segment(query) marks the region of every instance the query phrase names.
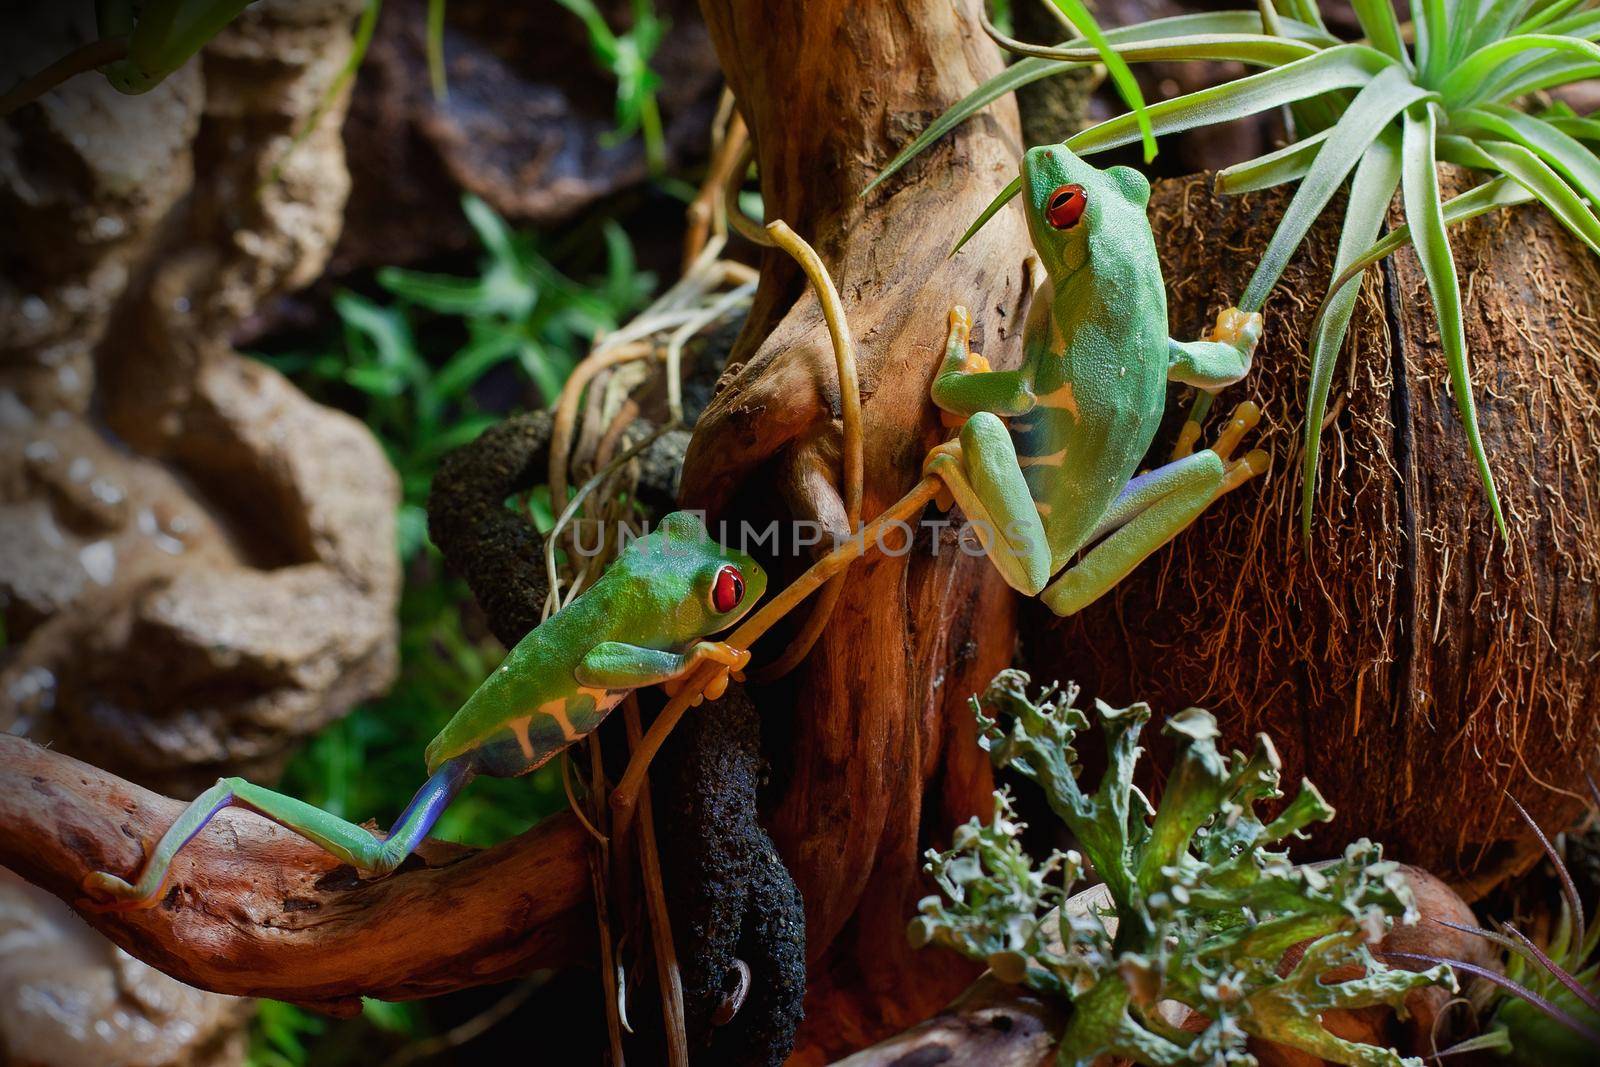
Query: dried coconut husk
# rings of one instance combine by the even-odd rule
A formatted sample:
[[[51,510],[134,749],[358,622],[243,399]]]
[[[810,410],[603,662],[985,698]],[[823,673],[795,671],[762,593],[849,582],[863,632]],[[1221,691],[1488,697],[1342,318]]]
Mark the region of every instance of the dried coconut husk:
[[[1234,745],[1264,729],[1283,752],[1286,781],[1309,776],[1340,811],[1306,851],[1322,854],[1363,833],[1385,843],[1391,856],[1438,873],[1471,899],[1534,860],[1538,849],[1504,797],[1509,790],[1545,829],[1558,830],[1580,811],[1584,767],[1593,763],[1599,729],[1593,703],[1600,666],[1600,613],[1596,592],[1600,491],[1600,263],[1540,209],[1531,206],[1480,218],[1452,230],[1481,427],[1511,536],[1500,541],[1457,414],[1424,276],[1409,247],[1368,273],[1329,399],[1311,540],[1299,530],[1300,460],[1309,328],[1328,283],[1342,203],[1337,200],[1290,266],[1266,307],[1267,333],[1250,379],[1218,398],[1217,414],[1250,397],[1267,413],[1254,438],[1275,456],[1270,476],[1228,496],[1100,602],[1072,620],[1057,621],[1036,601],[1023,607],[1026,656],[1035,674],[1074,679],[1114,705],[1148,699],[1162,715],[1195,703],[1215,711]],[[1195,337],[1214,311],[1239,294],[1290,197],[1288,190],[1216,199],[1205,175],[1159,183],[1150,205],[1168,282],[1174,337]]]

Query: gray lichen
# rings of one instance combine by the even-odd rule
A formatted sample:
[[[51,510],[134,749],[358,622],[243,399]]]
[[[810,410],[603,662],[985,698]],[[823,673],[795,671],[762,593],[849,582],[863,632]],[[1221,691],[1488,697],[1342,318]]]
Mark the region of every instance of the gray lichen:
[[[1091,721],[1075,704],[1076,687],[1027,696],[1027,675],[1005,670],[974,703],[982,744],[997,768],[1009,768],[1034,781],[1082,848],[1037,862],[1023,849],[1010,797],[1000,790],[991,822],[974,819],[957,830],[949,852],[928,852],[928,869],[943,893],[923,900],[909,932],[915,944],[939,944],[988,963],[997,977],[1070,999],[1074,1009],[1059,1042],[1059,1063],[1086,1066],[1106,1053],[1161,1067],[1180,1064],[1254,1065],[1247,1041],[1252,1036],[1294,1047],[1334,1062],[1375,1067],[1418,1063],[1390,1050],[1339,1039],[1321,1026],[1321,1012],[1386,1004],[1401,1010],[1408,991],[1433,984],[1453,985],[1445,967],[1413,972],[1386,967],[1370,950],[1392,924],[1416,922],[1414,902],[1396,864],[1382,860],[1381,847],[1363,839],[1350,845],[1342,858],[1314,867],[1295,865],[1280,845],[1311,823],[1330,820],[1334,813],[1308,781],[1270,822],[1255,810],[1264,801],[1279,799],[1280,760],[1264,734],[1252,753],[1220,754],[1214,717],[1194,707],[1170,718],[1164,728],[1178,752],[1157,807],[1132,784],[1140,733],[1151,713],[1144,703],[1121,709],[1095,704],[1106,744],[1106,771],[1093,793],[1081,788],[1075,740]],[[1103,883],[1107,908],[1064,907],[1075,882],[1091,869]],[[1277,973],[1287,951],[1303,944],[1303,955],[1286,974]],[[1192,1011],[1188,1029],[1172,1021],[1178,1004]],[[1358,977],[1323,983],[1334,970]]]

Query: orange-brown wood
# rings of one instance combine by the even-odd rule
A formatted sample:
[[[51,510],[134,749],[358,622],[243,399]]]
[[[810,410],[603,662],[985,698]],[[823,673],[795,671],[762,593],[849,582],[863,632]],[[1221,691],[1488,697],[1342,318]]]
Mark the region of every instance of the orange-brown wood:
[[[782,218],[816,247],[839,287],[857,344],[865,427],[865,517],[877,515],[917,482],[923,457],[944,432],[927,397],[953,303],[975,311],[974,345],[999,366],[1014,365],[1029,290],[1023,261],[1029,250],[1019,213],[1001,213],[957,258],[948,257],[952,242],[1016,172],[1019,138],[1015,107],[1003,100],[865,199],[859,193],[926,123],[1000,68],[1000,54],[978,29],[974,0],[852,4],[843,0],[704,0],[702,6],[718,54],[753,138],[767,220]],[[928,888],[919,871],[923,850],[946,843],[951,826],[987,807],[991,784],[985,757],[977,748],[967,698],[1011,661],[1015,633],[1012,597],[984,559],[962,555],[949,532],[936,539],[923,530],[905,555],[856,563],[826,632],[807,661],[778,687],[752,691],[769,724],[777,796],[766,822],[806,901],[811,983],[796,1062],[817,1062],[872,1042],[933,1013],[971,980],[973,969],[960,961],[910,949],[904,924]],[[839,510],[826,491],[796,491],[790,472],[820,453],[824,469],[837,470],[837,374],[819,308],[787,256],[768,251],[750,318],[712,404],[697,427],[684,469],[682,500],[721,516],[827,520]]]
[[[82,914],[88,923],[137,957],[186,982],[213,991],[281,999],[340,1014],[358,1012],[361,996],[405,1000],[518,977],[532,970],[590,958],[594,951],[583,831],[569,814],[551,818],[516,839],[482,852],[434,842],[423,847],[423,861],[382,880],[366,881],[314,845],[252,813],[230,808],[174,859],[163,902],[146,910]],[[16,736],[0,737],[0,864],[68,901],[79,901],[81,880],[94,869],[130,874],[142,862],[143,847],[155,841],[185,805]]]

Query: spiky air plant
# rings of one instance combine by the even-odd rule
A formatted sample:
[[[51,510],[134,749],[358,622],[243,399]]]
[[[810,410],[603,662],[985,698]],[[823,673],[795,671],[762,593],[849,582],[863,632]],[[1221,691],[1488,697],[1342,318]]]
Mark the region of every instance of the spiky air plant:
[[[1600,157],[1600,121],[1558,108],[1532,114],[1527,104],[1535,93],[1600,75],[1600,0],[1411,0],[1411,43],[1387,0],[1351,0],[1366,38],[1345,42],[1329,32],[1313,0],[1261,0],[1258,9],[1182,15],[1105,32],[1103,41],[1126,62],[1225,60],[1264,70],[1148,106],[1148,120],[1157,135],[1213,125],[1288,106],[1294,115],[1294,138],[1286,147],[1218,172],[1217,190],[1235,194],[1297,181],[1300,185],[1237,306],[1258,311],[1311,226],[1341,187],[1350,185],[1333,278],[1313,330],[1304,437],[1302,528],[1310,531],[1323,417],[1338,355],[1365,269],[1406,243],[1414,244],[1432,297],[1459,414],[1497,525],[1504,536],[1504,519],[1478,427],[1462,313],[1462,291],[1446,231],[1452,224],[1501,207],[1536,200],[1590,248],[1600,254]],[[984,24],[1001,46],[1024,56],[939,117],[876,178],[880,183],[945,133],[1007,92],[1098,59],[1086,38],[1047,48],[1010,39]],[[1066,138],[1065,145],[1081,156],[1102,152],[1140,138],[1140,117],[1128,113]],[[1435,165],[1444,160],[1480,173],[1484,182],[1456,197],[1442,198]],[[1396,190],[1401,192],[1407,224],[1378,237]],[[962,243],[1020,189],[1014,181],[963,235]]]
[[[1278,755],[1263,734],[1250,755],[1218,753],[1216,720],[1202,709],[1188,709],[1166,722],[1178,752],[1157,809],[1132,784],[1140,731],[1151,715],[1147,704],[1118,710],[1096,703],[1106,746],[1106,771],[1093,793],[1080,786],[1075,739],[1091,722],[1075,705],[1076,688],[1028,697],[1026,674],[1006,670],[975,703],[982,743],[997,768],[1011,768],[1037,783],[1084,853],[1055,853],[1039,865],[1023,850],[1008,795],[999,791],[993,821],[973,820],[957,830],[950,852],[929,852],[927,868],[944,893],[924,899],[909,931],[914,944],[940,944],[987,963],[998,978],[1071,999],[1074,1008],[1059,1041],[1058,1063],[1086,1066],[1107,1053],[1151,1065],[1254,1065],[1247,1038],[1260,1037],[1339,1063],[1384,1067],[1421,1063],[1388,1050],[1335,1037],[1319,1021],[1326,1010],[1384,1004],[1399,1008],[1410,990],[1452,982],[1444,965],[1416,972],[1388,967],[1370,949],[1396,921],[1417,921],[1411,893],[1397,867],[1366,839],[1350,845],[1342,858],[1315,868],[1298,866],[1274,846],[1334,812],[1307,782],[1270,822],[1255,807],[1280,796]],[[1110,905],[1103,913],[1062,907],[1086,863],[1104,883]],[[1161,1015],[1164,1003],[1182,1004],[1205,1018],[1202,1030],[1180,1029]],[[1303,943],[1305,953],[1286,975],[1277,973],[1284,952]],[[1359,978],[1324,984],[1323,975],[1351,964]]]
[[[1562,889],[1561,915],[1547,944],[1539,945],[1510,922],[1501,922],[1499,932],[1445,922],[1445,926],[1492,940],[1506,952],[1503,974],[1462,960],[1426,954],[1392,954],[1388,957],[1413,963],[1446,964],[1459,974],[1485,979],[1493,988],[1488,1025],[1482,1035],[1453,1046],[1449,1053],[1483,1050],[1495,1051],[1529,1067],[1555,1067],[1600,1062],[1600,924],[1587,926],[1581,900],[1565,861],[1522,806],[1513,797],[1512,804],[1541,845],[1556,873]],[[1591,778],[1589,785],[1599,806],[1600,794]]]

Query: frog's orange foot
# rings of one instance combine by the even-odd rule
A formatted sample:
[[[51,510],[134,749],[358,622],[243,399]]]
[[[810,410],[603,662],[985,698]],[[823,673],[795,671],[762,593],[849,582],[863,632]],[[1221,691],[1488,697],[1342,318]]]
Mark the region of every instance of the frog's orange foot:
[[[748,665],[751,655],[748,649],[741,649],[722,641],[701,641],[695,650],[695,658],[699,660],[708,659],[727,667],[733,671],[741,671]]]
[[[1191,419],[1185,421],[1181,427],[1170,458],[1174,460],[1183,458],[1192,454],[1202,432],[1202,422]]]
[[[714,674],[701,690],[693,695],[687,702],[688,707],[698,707],[707,699],[714,701],[720,699],[726,691],[731,676],[740,681],[744,680],[742,673],[723,669]],[[680,680],[674,680],[664,684],[669,696],[676,696],[684,687],[685,683]]]
[[[941,512],[949,512],[955,505],[955,499],[943,474],[943,471],[952,469],[958,473],[963,470],[963,453],[959,440],[949,440],[931,449],[924,461],[922,472],[924,477],[932,476],[940,478],[940,486],[934,498],[935,505]]]
[[[121,878],[103,871],[95,871],[86,875],[81,884],[86,896],[76,902],[76,907],[82,911],[94,913],[111,913],[144,910],[155,906],[162,899],[160,890],[148,897],[138,895],[133,886]]]
[[[1222,343],[1238,348],[1247,353],[1252,353],[1263,335],[1264,319],[1260,313],[1246,313],[1236,307],[1229,307],[1218,312],[1215,325],[1205,332],[1204,339]]]
[[[959,336],[964,341],[970,333],[971,323],[970,314],[965,306],[957,304],[952,306],[948,314],[949,331],[952,336]]]
[[[709,660],[721,667],[690,701],[690,706],[698,706],[705,699],[717,700],[725,693],[730,679],[743,682],[744,678],[743,672],[752,657],[749,650],[741,649],[723,641],[703,641],[698,644],[692,654],[689,667],[680,675],[663,683],[663,687],[669,696],[675,696],[688,684],[688,680],[702,662]]]
[[[1213,500],[1235,490],[1253,479],[1266,473],[1271,467],[1271,456],[1267,451],[1256,448],[1240,459],[1227,464],[1222,482],[1216,491]]]
[[[1248,400],[1236,406],[1227,423],[1218,434],[1216,440],[1210,449],[1226,462],[1231,458],[1233,452],[1245,436],[1258,425],[1261,419],[1261,411],[1258,405]]]
[[[1262,414],[1258,406],[1252,402],[1246,401],[1236,406],[1228,422],[1220,432],[1210,449],[1226,464],[1223,480],[1216,493],[1218,497],[1240,487],[1250,480],[1267,472],[1271,463],[1271,455],[1263,449],[1254,449],[1238,460],[1231,460],[1232,454],[1244,437],[1259,424]]]

